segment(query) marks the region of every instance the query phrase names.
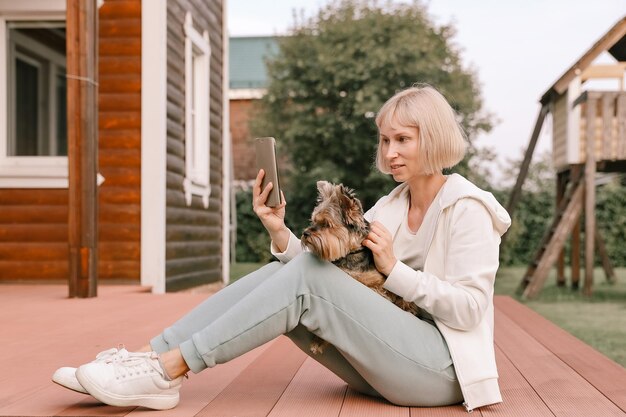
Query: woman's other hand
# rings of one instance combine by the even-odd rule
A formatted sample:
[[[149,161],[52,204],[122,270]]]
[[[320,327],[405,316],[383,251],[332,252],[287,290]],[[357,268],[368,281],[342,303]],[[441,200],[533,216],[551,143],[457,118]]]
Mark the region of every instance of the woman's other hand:
[[[289,231],[286,226],[284,221],[285,217],[285,213],[286,201],[281,190],[281,204],[275,207],[269,207],[265,204],[273,185],[271,182],[266,185],[265,189],[261,190],[261,185],[265,173],[262,168],[257,175],[253,188],[253,210],[262,223],[265,228],[268,232],[275,246],[282,252],[286,248],[289,238]]]
[[[375,221],[371,223],[371,226],[370,232],[362,244],[371,250],[373,254],[376,267],[378,271],[387,276],[390,274],[397,261],[397,260],[393,252],[393,241],[390,232],[379,222]]]

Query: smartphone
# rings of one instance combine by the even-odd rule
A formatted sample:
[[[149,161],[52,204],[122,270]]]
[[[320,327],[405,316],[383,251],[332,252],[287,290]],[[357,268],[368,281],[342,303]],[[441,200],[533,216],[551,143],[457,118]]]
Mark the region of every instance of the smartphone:
[[[272,137],[264,137],[255,139],[256,162],[257,172],[261,169],[263,169],[265,173],[261,186],[261,190],[265,190],[266,185],[272,181],[273,187],[268,196],[266,203],[267,207],[275,207],[282,203],[279,179],[276,152],[275,139]]]

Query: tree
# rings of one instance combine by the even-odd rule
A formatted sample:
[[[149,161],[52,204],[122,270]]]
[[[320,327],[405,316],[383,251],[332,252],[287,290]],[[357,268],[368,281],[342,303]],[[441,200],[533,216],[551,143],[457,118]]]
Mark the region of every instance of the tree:
[[[520,200],[514,214],[511,227],[507,233],[505,244],[501,248],[501,262],[505,265],[526,265],[530,263],[538,248],[554,217],[556,196],[556,173],[552,163],[552,156],[550,152],[544,152],[536,156],[531,164],[527,177],[524,183]],[[503,174],[509,187],[494,193],[499,201],[507,201],[518,174],[523,158],[522,154],[520,159],[513,161],[509,160]]]
[[[384,101],[397,91],[418,82],[429,83],[441,91],[458,113],[470,140],[480,131],[487,131],[491,128],[490,115],[481,113],[482,103],[474,72],[463,67],[459,51],[452,41],[455,31],[451,25],[438,26],[431,22],[422,3],[380,5],[374,1],[344,0],[324,7],[315,17],[308,20],[296,21],[291,35],[279,39],[280,52],[267,63],[270,82],[267,93],[261,102],[252,130],[257,136],[276,136],[279,143],[278,151],[286,153],[291,167],[281,173],[288,203],[287,219],[296,233],[304,227],[315,202],[316,181],[322,179],[342,183],[356,190],[365,207],[369,207],[395,185],[392,179],[377,172],[373,167],[377,136],[374,115]],[[458,169],[468,170],[466,161]]]

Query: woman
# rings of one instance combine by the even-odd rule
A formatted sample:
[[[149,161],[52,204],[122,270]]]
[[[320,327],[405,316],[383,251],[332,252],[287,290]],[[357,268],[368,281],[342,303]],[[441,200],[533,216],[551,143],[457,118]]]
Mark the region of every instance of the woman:
[[[331,343],[322,354],[311,356],[361,393],[383,397],[395,404],[407,406],[438,406],[463,402],[467,410],[501,401],[493,345],[493,286],[497,269],[500,238],[510,224],[510,217],[490,193],[481,190],[459,175],[444,176],[441,171],[458,163],[465,154],[466,142],[453,110],[440,93],[428,86],[416,86],[398,93],[385,103],[375,119],[379,132],[377,168],[402,183],[365,214],[371,222],[371,232],[362,244],[372,250],[377,269],[387,277],[385,288],[420,306],[419,317],[406,312],[356,281],[328,262],[323,262],[303,250],[297,237],[284,225],[285,203],[272,209],[264,204],[273,185],[260,189],[263,172],[259,172],[253,190],[253,208],[272,238],[271,252],[281,261],[272,263],[243,278],[207,299],[135,354],[118,348],[101,353],[94,361],[78,368],[60,368],[52,379],[68,388],[87,393],[108,404],[122,406],[139,405],[157,409],[173,408],[179,401],[178,392],[187,371],[197,372],[236,357],[284,333],[307,354],[314,334]]]

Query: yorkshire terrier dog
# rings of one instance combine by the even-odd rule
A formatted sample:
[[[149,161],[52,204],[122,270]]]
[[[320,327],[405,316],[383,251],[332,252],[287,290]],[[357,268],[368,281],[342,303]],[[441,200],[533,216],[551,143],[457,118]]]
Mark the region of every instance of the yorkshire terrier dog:
[[[419,309],[414,303],[406,301],[383,288],[385,277],[376,269],[371,249],[362,246],[362,242],[369,233],[370,229],[369,222],[365,219],[361,203],[355,196],[353,191],[341,184],[337,185],[324,181],[318,181],[317,186],[319,194],[317,204],[312,213],[310,226],[304,230],[301,240],[303,246],[308,249],[320,259],[330,261],[352,277],[389,300],[402,309],[416,315]],[[311,344],[310,349],[314,354],[322,353],[327,342],[317,336]]]

